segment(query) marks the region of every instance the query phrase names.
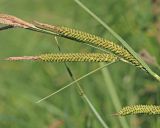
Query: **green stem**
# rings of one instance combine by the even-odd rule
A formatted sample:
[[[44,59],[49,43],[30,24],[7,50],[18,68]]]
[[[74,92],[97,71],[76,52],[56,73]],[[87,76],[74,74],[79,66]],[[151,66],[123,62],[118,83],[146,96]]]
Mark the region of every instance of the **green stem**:
[[[42,33],[53,35],[57,36],[58,34],[51,31],[50,31],[36,27],[34,28],[28,28],[26,29],[30,30]]]
[[[84,93],[83,96],[83,97],[88,105],[89,105],[92,111],[95,115],[104,128],[108,128],[108,127],[104,121],[94,107],[88,98]]]

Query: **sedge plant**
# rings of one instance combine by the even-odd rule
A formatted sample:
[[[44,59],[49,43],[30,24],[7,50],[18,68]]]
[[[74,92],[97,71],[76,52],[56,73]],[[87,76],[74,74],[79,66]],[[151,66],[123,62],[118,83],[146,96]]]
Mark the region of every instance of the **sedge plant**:
[[[39,100],[38,102],[40,102],[59,92],[75,83],[76,83],[82,93],[83,91],[80,86],[77,82],[88,75],[89,75],[101,69],[107,65],[111,64],[118,61],[122,61],[133,65],[147,72],[159,81],[160,81],[160,77],[150,69],[146,63],[140,58],[128,44],[101,20],[93,13],[89,10],[81,3],[77,0],[75,0],[80,6],[90,14],[106,28],[124,45],[118,45],[118,44],[100,37],[84,32],[77,30],[65,27],[63,27],[56,25],[51,25],[43,23],[37,22],[30,23],[13,16],[5,14],[0,14],[0,23],[3,24],[8,25],[3,27],[0,30],[3,30],[17,27],[26,29],[43,33],[61,37],[73,40],[77,42],[83,43],[93,47],[103,49],[102,51],[109,52],[107,53],[51,53],[43,54],[35,56],[27,56],[11,57],[4,59],[7,60],[13,61],[24,60],[40,61],[53,62],[65,62],[65,65],[68,70],[71,74],[70,75],[73,81],[73,82],[69,84],[63,88],[52,94]],[[71,72],[70,68],[67,66],[66,62],[105,62],[109,63],[105,65],[88,74],[77,79],[74,76]],[[160,113],[159,106],[153,105],[132,105],[134,106],[129,106],[125,107],[114,115],[123,116],[131,114],[151,114],[155,115]],[[84,93],[84,95],[82,94],[86,102],[87,102],[91,109],[98,118],[100,122],[105,128],[108,127],[104,122],[88,99]]]

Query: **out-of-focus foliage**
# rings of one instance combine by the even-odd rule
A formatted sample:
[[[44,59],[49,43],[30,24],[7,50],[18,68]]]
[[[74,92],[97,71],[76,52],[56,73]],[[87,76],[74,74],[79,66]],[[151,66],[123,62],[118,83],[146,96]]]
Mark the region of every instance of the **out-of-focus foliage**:
[[[48,128],[54,128],[57,122],[62,122],[58,125],[65,128],[86,127],[101,127],[100,125],[83,101],[73,86],[43,102],[36,104],[35,102],[41,98],[53,92],[71,82],[63,63],[23,62],[16,62],[0,61],[0,127],[7,128],[30,128],[35,127]],[[133,0],[81,0],[87,6],[103,20],[107,23],[128,42],[137,53],[144,49],[145,49],[160,63],[159,54],[160,56],[160,43],[157,29],[160,23],[158,15],[158,9],[159,7],[155,0],[145,0],[143,1]],[[46,1],[18,0],[11,1],[9,0],[0,0],[0,12],[13,15],[29,21],[35,20],[52,24],[56,24],[69,27],[74,28],[101,36],[116,42],[119,43],[116,39],[72,0],[44,0]],[[116,86],[117,93],[123,106],[131,104],[159,104],[159,83],[156,81],[146,73],[137,69],[132,66],[121,62],[110,66],[109,67],[110,74]],[[58,52],[58,51],[54,37],[38,33],[20,29],[11,29],[13,30],[1,31],[0,34],[0,58],[4,58],[9,56],[30,55],[36,55],[42,53]],[[120,125],[118,118],[111,115],[116,112],[112,103],[111,98],[107,91],[101,72],[98,72],[93,75],[86,78],[80,82],[86,93],[109,126],[112,128],[121,126]],[[137,116],[130,116],[126,118],[131,128],[132,127],[140,127],[144,128],[149,127],[159,127],[160,124],[157,117]],[[77,52],[96,51],[94,49],[82,44],[72,41],[66,39],[58,38],[61,47],[64,52]],[[100,66],[96,63],[71,63],[70,66],[77,78],[78,77]],[[151,68],[160,74],[160,70],[152,64]]]

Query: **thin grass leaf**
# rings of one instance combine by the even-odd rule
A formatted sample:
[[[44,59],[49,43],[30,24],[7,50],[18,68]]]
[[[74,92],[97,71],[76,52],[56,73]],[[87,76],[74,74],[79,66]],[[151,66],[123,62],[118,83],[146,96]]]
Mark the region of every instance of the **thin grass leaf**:
[[[104,128],[109,128],[105,122],[104,121],[96,110],[91,102],[86,95],[83,95],[83,99],[84,98],[86,102],[89,106],[97,118]]]

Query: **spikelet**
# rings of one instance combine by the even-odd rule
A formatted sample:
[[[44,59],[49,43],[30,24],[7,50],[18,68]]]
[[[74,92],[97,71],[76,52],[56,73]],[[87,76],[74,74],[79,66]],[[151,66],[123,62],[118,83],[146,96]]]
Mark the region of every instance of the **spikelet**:
[[[65,27],[54,26],[37,22],[34,22],[36,23],[32,23],[37,27],[39,27],[39,28],[48,30],[56,33],[60,36],[81,42],[96,46],[109,50],[115,54],[119,56],[125,60],[129,62],[138,67],[142,68],[143,66],[129,53],[126,49],[121,46],[110,41],[106,40],[102,38],[88,33],[79,31],[74,29],[72,29]]]
[[[113,62],[119,59],[117,58],[119,57],[112,55],[114,54],[110,54],[96,53],[67,53],[69,54],[64,53],[60,53],[58,54],[44,54],[39,56],[40,60],[44,61],[59,62]]]
[[[132,106],[128,106],[123,108],[116,114],[115,115],[123,116],[135,114],[145,114],[152,115],[156,115],[160,114],[160,106],[152,105],[130,105]]]
[[[55,54],[51,53],[52,54],[43,54],[39,56],[29,56],[15,57],[11,57],[4,59],[7,60],[15,61],[20,60],[32,60],[37,61],[37,60],[41,61],[52,62],[111,62],[118,61],[119,59],[118,57],[112,54],[98,53],[59,53]]]

